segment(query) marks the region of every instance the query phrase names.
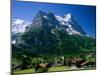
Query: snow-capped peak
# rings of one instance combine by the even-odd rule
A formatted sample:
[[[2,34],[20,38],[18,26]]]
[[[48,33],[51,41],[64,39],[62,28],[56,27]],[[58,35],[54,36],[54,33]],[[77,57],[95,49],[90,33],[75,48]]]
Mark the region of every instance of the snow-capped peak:
[[[55,15],[56,19],[63,25],[69,24],[68,23],[70,20],[71,22],[71,14],[69,12],[68,14],[63,16],[63,17]]]
[[[12,32],[15,33],[21,33],[25,32],[26,27],[30,25],[30,22],[19,19],[16,19],[12,21]]]
[[[72,16],[71,15],[69,12],[66,16],[66,19],[69,20],[70,20]]]
[[[62,17],[63,16],[59,16],[55,15],[56,18],[64,30],[68,32],[68,34],[73,35],[71,34],[75,34],[82,35],[80,31],[79,31],[75,28],[76,24],[73,19],[71,14],[69,13],[65,15]],[[75,23],[75,24],[74,25],[74,23]],[[77,26],[78,26],[78,25],[77,24]]]

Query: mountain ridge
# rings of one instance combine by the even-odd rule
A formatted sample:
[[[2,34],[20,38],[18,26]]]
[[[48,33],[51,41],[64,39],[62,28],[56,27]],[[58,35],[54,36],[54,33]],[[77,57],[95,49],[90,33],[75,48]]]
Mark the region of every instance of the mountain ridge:
[[[32,26],[37,27],[38,26],[39,27],[44,26],[44,27],[48,26],[49,28],[50,29],[58,27],[59,28],[62,30],[66,31],[69,35],[75,34],[80,35],[86,35],[85,31],[84,31],[74,18],[69,12],[68,14],[63,16],[62,18],[62,16],[58,16],[51,12],[46,13],[42,11],[39,11],[36,16],[33,20],[33,23],[32,21],[31,25],[26,22],[24,26],[22,23],[22,27],[20,23],[18,27],[16,25],[16,29],[15,30],[12,26],[12,32],[15,31],[16,33],[20,32],[24,33],[22,32],[25,32],[25,28],[30,25],[30,28],[32,28]],[[21,28],[21,32],[20,30]]]

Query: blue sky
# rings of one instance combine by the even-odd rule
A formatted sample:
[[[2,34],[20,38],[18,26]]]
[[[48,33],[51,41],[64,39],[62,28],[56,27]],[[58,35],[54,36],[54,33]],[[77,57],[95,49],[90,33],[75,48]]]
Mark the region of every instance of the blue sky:
[[[70,13],[74,16],[75,20],[77,20],[79,24],[80,26],[81,24],[81,26],[86,33],[94,37],[95,37],[96,33],[96,29],[95,31],[96,25],[96,7],[94,6],[89,6],[77,5],[61,4],[55,4],[45,3],[29,2],[24,2],[16,1],[18,2],[13,1],[12,4],[12,19],[17,19],[17,18],[28,21],[32,22],[32,21],[40,9],[41,10],[45,12],[52,12],[57,15],[62,16],[65,14]]]

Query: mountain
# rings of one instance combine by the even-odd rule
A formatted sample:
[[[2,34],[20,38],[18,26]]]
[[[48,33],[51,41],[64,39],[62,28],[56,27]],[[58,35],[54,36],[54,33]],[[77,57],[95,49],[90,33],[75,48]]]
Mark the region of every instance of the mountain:
[[[30,22],[19,19],[14,20],[12,23],[12,43],[15,43],[17,39],[17,37],[21,36],[19,35],[24,33],[28,31],[30,32],[28,33],[32,33],[29,31],[32,31],[37,33],[39,33],[35,31],[39,31],[40,29],[40,31],[39,35],[43,36],[40,34],[47,35],[50,33],[54,33],[53,32],[54,29],[58,29],[65,32],[70,35],[79,35],[81,36],[86,35],[86,34],[79,24],[78,23],[70,13],[67,13],[69,14],[63,16],[62,18],[62,16],[58,16],[51,12],[47,13],[43,12],[44,11],[39,11],[36,16],[33,20],[33,21],[31,24]]]
[[[42,27],[48,30],[49,31],[51,31],[51,29],[56,28],[58,28],[66,32],[70,35],[74,34],[81,35],[86,35],[85,31],[82,29],[82,28],[70,13],[67,13],[69,14],[62,16],[64,17],[58,16],[56,15],[51,12],[47,13],[43,12],[44,11],[39,11],[37,15],[36,16],[33,21],[32,26],[34,26],[34,28],[41,28]]]
[[[12,21],[12,33],[14,34],[18,33],[22,33],[26,31],[25,30],[30,24],[30,22],[19,19],[16,19]]]
[[[95,44],[96,46],[95,40],[94,38],[88,37],[87,37],[85,32],[84,31],[75,19],[71,14],[64,15],[63,17],[55,15],[55,14],[51,12],[47,13],[43,12],[44,11],[39,11],[35,18],[33,20],[31,24],[23,24],[24,21],[15,22],[15,27],[13,27],[12,33],[16,33],[13,35],[12,36],[12,42],[14,46],[15,47],[23,52],[30,53],[33,55],[39,56],[54,55],[71,54],[75,54],[79,53],[83,50],[95,50]],[[18,23],[21,22],[20,24]],[[14,48],[12,49],[14,50]],[[16,51],[12,51],[14,52]],[[18,53],[20,53],[19,51]],[[17,30],[18,29],[20,30]]]
[[[32,25],[30,25],[31,23],[30,22],[19,19],[14,20],[12,23],[12,33],[16,34],[17,33],[21,33],[25,32],[25,29],[29,27],[32,28],[34,28],[32,27],[33,25],[35,29],[36,28],[38,28],[42,27],[48,30],[49,31],[51,31],[51,29],[56,28],[58,28],[65,31],[69,34],[72,35],[73,34],[82,35],[86,35],[85,31],[84,31],[78,23],[70,13],[68,13],[68,14],[63,16],[62,18],[62,16],[58,16],[52,13],[53,12],[46,13],[42,11],[39,11],[35,18],[34,19],[32,23]]]

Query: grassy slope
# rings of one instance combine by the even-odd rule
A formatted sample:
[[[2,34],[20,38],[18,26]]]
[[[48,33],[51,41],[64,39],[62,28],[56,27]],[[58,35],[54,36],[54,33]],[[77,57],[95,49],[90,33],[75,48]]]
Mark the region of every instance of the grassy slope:
[[[48,73],[49,72],[61,71],[65,71],[76,70],[84,70],[84,69],[85,68],[75,68],[77,69],[73,68],[70,68],[66,66],[60,66],[58,67],[53,67],[49,68],[49,69]],[[15,71],[16,74],[26,74],[24,73],[28,74],[31,73],[35,73],[35,69],[33,68],[29,69],[19,71]],[[87,70],[89,69],[85,69],[86,70]],[[95,69],[94,67],[93,69]],[[91,67],[91,69],[92,69],[92,68]]]
[[[53,67],[49,68],[49,72],[59,71],[63,71],[68,70],[68,67],[64,66],[60,66],[58,67]],[[33,68],[29,69],[19,71],[15,71],[16,74],[23,73],[35,73],[35,69]]]

